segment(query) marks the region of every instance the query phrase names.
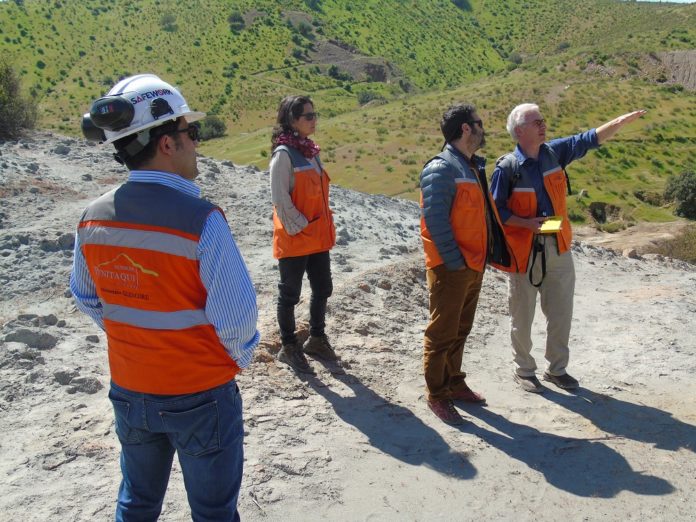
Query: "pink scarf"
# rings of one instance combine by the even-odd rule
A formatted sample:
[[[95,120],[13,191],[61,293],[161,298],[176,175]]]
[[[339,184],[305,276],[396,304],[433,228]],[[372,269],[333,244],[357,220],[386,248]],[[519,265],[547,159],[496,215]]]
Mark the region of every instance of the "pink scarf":
[[[320,147],[314,143],[310,138],[302,138],[292,133],[285,132],[280,134],[276,140],[275,146],[286,145],[296,149],[306,158],[312,158],[318,155],[320,151]]]

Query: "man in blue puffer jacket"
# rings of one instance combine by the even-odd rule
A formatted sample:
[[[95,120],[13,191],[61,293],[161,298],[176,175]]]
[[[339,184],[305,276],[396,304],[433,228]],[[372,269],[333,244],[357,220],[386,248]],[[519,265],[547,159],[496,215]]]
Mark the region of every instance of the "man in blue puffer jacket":
[[[512,261],[506,246],[501,223],[489,193],[484,169],[485,161],[473,153],[485,144],[483,123],[472,105],[457,105],[449,108],[443,116],[440,125],[446,144],[441,153],[428,162],[421,173],[421,235],[424,246],[429,294],[430,321],[425,331],[424,348],[424,370],[429,408],[443,421],[452,424],[460,424],[463,420],[452,402],[456,400],[478,403],[486,401],[483,397],[469,388],[465,381],[466,375],[461,369],[464,344],[472,327],[486,263],[491,260],[501,265],[510,265]]]

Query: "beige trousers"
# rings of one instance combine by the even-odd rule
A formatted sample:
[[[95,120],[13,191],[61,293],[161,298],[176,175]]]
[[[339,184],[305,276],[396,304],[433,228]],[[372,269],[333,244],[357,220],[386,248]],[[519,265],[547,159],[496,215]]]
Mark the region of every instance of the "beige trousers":
[[[521,274],[509,274],[508,295],[511,326],[511,338],[517,374],[521,376],[533,376],[537,367],[535,361],[531,354],[532,348],[531,330],[535,312],[537,294],[540,294],[541,309],[546,318],[547,332],[545,357],[548,362],[547,372],[553,375],[564,375],[569,359],[569,339],[573,310],[573,300],[575,281],[575,272],[571,251],[558,255],[556,236],[540,236],[546,255],[546,274],[540,287],[536,288],[529,282],[529,272],[532,268],[533,248],[530,254],[527,273]],[[533,271],[533,279],[536,284],[541,280],[542,272],[541,252],[538,252]]]

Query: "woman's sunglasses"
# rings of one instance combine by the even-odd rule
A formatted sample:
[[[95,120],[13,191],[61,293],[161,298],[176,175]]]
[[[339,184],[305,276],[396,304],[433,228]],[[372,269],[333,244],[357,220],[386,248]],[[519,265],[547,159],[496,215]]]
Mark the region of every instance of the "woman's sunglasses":
[[[310,113],[305,113],[300,115],[300,117],[301,117],[308,121],[312,121],[319,118],[319,113],[317,112],[308,112]]]

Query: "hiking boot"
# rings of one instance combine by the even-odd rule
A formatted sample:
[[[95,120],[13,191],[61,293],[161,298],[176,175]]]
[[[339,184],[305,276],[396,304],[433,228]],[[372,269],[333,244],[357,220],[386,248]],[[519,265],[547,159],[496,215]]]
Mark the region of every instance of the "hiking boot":
[[[516,373],[514,375],[514,380],[521,386],[523,390],[533,393],[543,393],[544,388],[536,376],[537,375],[527,376],[521,376]]]
[[[452,400],[447,399],[445,400],[441,400],[427,401],[428,406],[435,415],[444,422],[451,425],[459,425],[464,423],[464,420],[459,413],[454,407]]]
[[[567,373],[562,375],[555,376],[545,372],[543,376],[543,380],[551,382],[562,389],[570,390],[573,389],[577,389],[579,386],[579,382],[574,378]]]
[[[459,400],[470,403],[485,403],[486,399],[480,394],[471,390],[464,382],[463,388],[455,393],[452,393],[450,398],[453,400]]]
[[[303,345],[303,350],[305,354],[328,361],[336,361],[338,358],[335,352],[329,342],[327,336],[323,335],[324,336],[310,336]]]
[[[310,366],[300,348],[299,343],[291,343],[287,344],[284,344],[277,355],[277,360],[288,365],[297,372],[311,374],[315,374],[314,370]]]

